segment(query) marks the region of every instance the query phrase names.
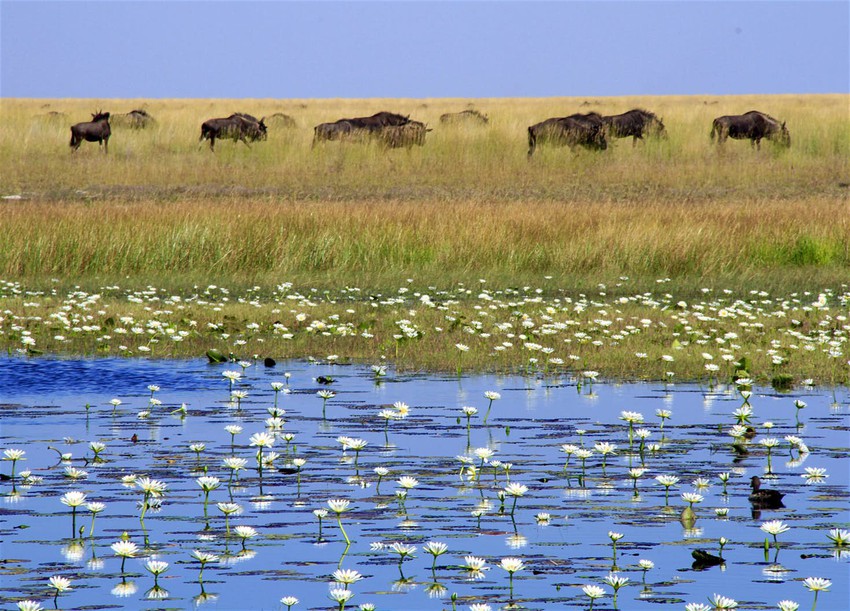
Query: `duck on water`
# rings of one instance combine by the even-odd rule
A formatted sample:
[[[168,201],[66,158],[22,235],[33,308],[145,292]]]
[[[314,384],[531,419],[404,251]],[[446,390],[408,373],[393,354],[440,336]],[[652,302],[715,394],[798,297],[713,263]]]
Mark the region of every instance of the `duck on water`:
[[[761,508],[767,509],[784,507],[782,500],[785,494],[773,489],[761,488],[761,479],[757,476],[751,477],[751,485],[752,491],[748,498],[752,505]]]

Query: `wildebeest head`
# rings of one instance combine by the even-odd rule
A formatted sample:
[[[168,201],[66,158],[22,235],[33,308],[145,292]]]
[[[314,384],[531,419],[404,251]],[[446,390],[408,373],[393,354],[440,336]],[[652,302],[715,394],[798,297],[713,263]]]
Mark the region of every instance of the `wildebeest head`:
[[[103,112],[99,110],[95,113],[92,113],[92,123],[104,120],[108,121],[110,117],[110,112]]]
[[[791,141],[790,134],[786,126],[786,123],[783,121],[780,126],[778,133],[776,137],[776,142],[781,145],[787,147],[791,147]]]

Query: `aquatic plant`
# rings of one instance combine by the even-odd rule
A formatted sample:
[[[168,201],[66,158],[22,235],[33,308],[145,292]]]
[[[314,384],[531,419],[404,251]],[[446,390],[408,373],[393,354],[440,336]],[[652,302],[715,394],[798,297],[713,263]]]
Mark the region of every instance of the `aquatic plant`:
[[[484,398],[489,400],[488,407],[483,420],[484,424],[486,424],[494,401],[501,399],[501,394],[495,391],[484,391]]]
[[[239,525],[234,528],[234,533],[241,541],[242,549],[245,550],[247,540],[256,537],[258,533],[253,527],[245,525]]]
[[[350,569],[338,569],[333,572],[331,576],[334,582],[343,584],[343,586],[346,590],[351,585],[363,579],[363,576],[358,571]]]
[[[153,575],[155,579],[154,587],[158,587],[158,579],[161,574],[167,571],[169,567],[169,563],[162,561],[154,559],[149,559],[145,565],[145,569]]]
[[[338,611],[344,611],[346,603],[354,596],[353,592],[345,588],[332,588],[329,592],[329,598],[338,604]]]
[[[642,584],[646,587],[646,574],[649,570],[653,569],[655,565],[653,561],[646,559],[639,559],[638,565],[642,572]]]
[[[59,594],[72,589],[71,580],[61,576],[52,576],[48,579],[49,587],[55,590],[54,597],[54,607],[57,607],[57,602]]]
[[[512,600],[513,598],[513,577],[515,573],[526,568],[523,562],[520,558],[514,557],[506,557],[501,560],[499,567],[508,572],[509,576],[509,595]]]
[[[602,462],[603,474],[605,473],[606,465],[606,460],[608,455],[616,455],[617,446],[615,444],[607,442],[598,442],[594,445],[594,449],[602,455]]]
[[[680,481],[678,477],[671,475],[658,475],[655,479],[659,483],[665,487],[665,505],[667,505],[669,501],[669,489]]]
[[[582,587],[582,590],[586,596],[590,599],[590,603],[589,610],[593,610],[594,601],[604,596],[605,595],[605,591],[602,587],[590,584],[589,584]]]
[[[635,497],[638,496],[637,483],[638,479],[644,475],[649,469],[643,468],[631,468],[628,472],[629,477],[633,480],[633,492]]]
[[[18,601],[17,603],[18,611],[43,611],[43,607],[39,602],[27,599],[27,600]]]
[[[778,535],[788,531],[791,528],[785,524],[780,520],[771,520],[761,524],[760,529],[764,532],[773,536],[776,551],[779,551]],[[767,539],[765,543],[767,548]]]
[[[121,573],[124,574],[124,567],[126,559],[135,557],[138,552],[138,548],[136,544],[132,542],[124,540],[120,540],[112,544],[111,548],[115,553],[118,556],[122,558],[121,569]]]
[[[782,600],[777,603],[777,608],[778,606],[779,611],[798,611],[800,605],[797,602],[789,600]]]
[[[613,597],[613,601],[616,608],[616,603],[619,589],[624,586],[630,581],[628,577],[623,577],[614,572],[610,572],[604,579],[605,582],[613,588],[614,592]]]
[[[766,448],[767,452],[767,464],[766,473],[772,473],[771,456],[772,449],[779,445],[779,439],[770,437],[761,439],[759,444]]]
[[[738,603],[733,599],[715,593],[709,601],[713,608],[717,611],[734,609],[738,607]]]
[[[343,499],[331,499],[327,501],[329,509],[334,512],[339,527],[348,547],[352,543],[342,525],[341,518],[342,514],[350,510],[350,501]]]
[[[326,404],[328,400],[336,396],[336,392],[329,390],[318,390],[316,395],[323,400],[322,407],[322,416],[323,420],[326,419]]]
[[[293,596],[286,596],[280,599],[280,603],[287,607],[287,611],[291,611],[291,608],[299,603],[299,599]]]
[[[15,470],[16,462],[20,460],[25,460],[23,456],[27,453],[23,450],[10,448],[3,451],[4,455],[3,460],[8,460],[12,462],[10,479],[14,482],[15,478]]]
[[[69,491],[60,498],[61,503],[71,508],[72,512],[72,537],[76,537],[76,509],[85,503],[86,495],[79,491]]]
[[[628,431],[629,444],[632,446],[634,434],[634,425],[637,424],[643,423],[644,419],[643,415],[641,413],[632,411],[625,410],[621,412],[619,419],[623,420],[627,423],[629,428]]]
[[[99,502],[90,502],[86,504],[86,507],[92,515],[92,519],[89,536],[92,537],[94,532],[95,520],[96,516],[100,513],[105,510],[106,504]]]
[[[191,552],[193,557],[200,562],[200,569],[198,577],[199,583],[203,584],[203,574],[206,564],[212,562],[218,562],[220,557],[214,554],[205,552],[196,549]]]
[[[429,541],[422,547],[423,551],[433,556],[432,573],[435,571],[436,567],[437,558],[448,551],[448,547],[445,543],[434,541]]]
[[[845,530],[836,528],[831,530],[827,534],[827,538],[832,542],[834,546],[838,547],[842,547],[847,546],[850,542],[850,531]]]
[[[145,528],[144,519],[146,512],[151,506],[152,499],[157,499],[163,496],[167,488],[167,484],[159,480],[152,479],[148,477],[144,477],[136,479],[136,485],[143,491],[143,499],[141,502],[140,523],[144,531]]]
[[[416,550],[415,546],[398,542],[394,542],[388,548],[399,556],[398,567],[401,578],[404,579],[402,564],[405,559],[410,558],[415,558],[414,554]]]
[[[505,494],[513,497],[513,503],[511,508],[510,515],[513,516],[516,508],[518,499],[523,496],[528,491],[528,487],[519,483],[510,483],[504,487]]]
[[[230,502],[221,502],[217,504],[217,508],[224,514],[226,526],[226,532],[225,537],[230,537],[229,519],[231,515],[241,513],[242,508],[239,504]]]
[[[814,611],[816,607],[819,592],[823,591],[827,591],[832,584],[830,580],[818,577],[809,577],[803,580],[803,585],[810,591],[814,592],[814,597],[812,609]]]

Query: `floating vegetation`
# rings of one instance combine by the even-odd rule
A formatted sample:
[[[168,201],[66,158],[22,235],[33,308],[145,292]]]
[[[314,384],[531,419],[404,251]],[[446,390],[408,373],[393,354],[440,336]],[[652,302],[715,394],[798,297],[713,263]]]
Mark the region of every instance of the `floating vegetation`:
[[[19,609],[164,606],[183,609],[212,600],[221,609],[283,608],[336,609],[653,609],[797,609],[803,594],[820,610],[839,611],[849,595],[846,509],[850,496],[846,465],[847,393],[842,387],[781,394],[739,376],[705,385],[671,383],[613,385],[581,371],[512,377],[405,374],[338,362],[288,361],[266,368],[246,359],[225,370],[207,360],[34,359],[24,356],[3,361],[2,491],[0,520],[5,554],[17,577],[0,581],[0,605]]]

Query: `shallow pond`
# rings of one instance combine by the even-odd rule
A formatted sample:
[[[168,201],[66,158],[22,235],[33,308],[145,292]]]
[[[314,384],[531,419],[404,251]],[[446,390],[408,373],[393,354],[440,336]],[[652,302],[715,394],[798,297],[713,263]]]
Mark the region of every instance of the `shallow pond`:
[[[828,539],[829,530],[850,528],[847,452],[850,446],[846,392],[817,388],[786,395],[755,387],[749,400],[756,437],[734,445],[729,432],[744,401],[735,388],[650,384],[578,384],[570,378],[446,377],[389,374],[377,380],[369,368],[300,362],[223,366],[194,361],[8,359],[0,361],[0,450],[25,450],[23,459],[2,461],[0,605],[11,610],[24,598],[54,607],[50,576],[69,577],[72,589],[59,593],[58,606],[65,609],[187,609],[199,604],[218,609],[285,609],[281,597],[298,597],[297,609],[337,609],[329,585],[337,568],[355,570],[364,577],[348,587],[354,594],[345,609],[373,602],[378,610],[452,609],[485,602],[495,609],[587,609],[592,601],[582,588],[592,584],[605,589],[593,609],[683,608],[719,594],[736,600],[742,609],[775,609],[779,600],[791,599],[810,609],[815,595],[802,583],[808,576],[829,579],[833,585],[818,595],[817,609],[847,611],[849,554]],[[764,487],[784,491],[784,507],[756,510],[748,500],[751,475],[761,475]],[[168,485],[140,520],[144,476]],[[280,454],[259,476],[254,433],[271,433],[262,455]],[[728,538],[719,567],[694,564],[694,549],[718,555],[720,537]],[[110,548],[124,534],[139,547],[136,557],[123,560]],[[648,438],[634,432],[632,444],[622,411],[641,413]],[[683,493],[698,493],[695,522],[682,519]],[[217,476],[221,486],[210,491],[206,518],[199,476]],[[351,501],[341,518],[349,547],[328,502],[331,498]],[[781,520],[790,528],[774,539],[759,528],[768,520]],[[75,512],[60,500],[69,491],[82,491],[87,499]],[[233,455],[248,461],[234,479],[222,460]],[[500,563],[504,557],[518,557],[524,564],[511,579]],[[613,599],[613,588],[603,580],[614,570],[628,581]],[[144,565],[153,558],[170,564],[156,581]],[[232,389],[248,393],[235,403],[223,371],[241,372]],[[445,542],[447,551],[435,559],[422,548],[429,541]],[[367,441],[363,450],[343,449],[341,435]],[[582,467],[581,453],[565,454],[563,443],[594,451]],[[511,481],[528,487],[517,496],[498,497]],[[483,572],[466,570],[467,555],[487,561]],[[226,520],[217,503],[235,502],[241,509]],[[393,542],[417,547],[402,563]],[[668,491],[654,478],[667,474],[681,479]],[[595,446],[603,441],[616,444],[616,453],[604,457]],[[193,550],[215,555],[202,572]],[[284,423],[266,422],[277,399]],[[88,502],[105,503],[93,527]],[[810,452],[793,449],[786,435],[800,437]],[[252,526],[257,533],[243,542],[235,527]],[[487,391],[498,392],[486,424]],[[808,469],[825,469],[825,477],[804,477]],[[464,455],[480,470],[473,474],[458,457]],[[105,444],[95,462],[90,442]],[[325,509],[321,535],[314,510]],[[657,409],[671,412],[662,429]],[[766,437],[780,443],[770,450],[770,474]],[[230,424],[243,427],[234,437],[224,428]],[[614,550],[609,531],[623,534]],[[322,389],[336,394],[325,401],[316,394]],[[708,480],[708,488],[693,486],[698,476]],[[479,409],[467,421],[463,406]],[[720,473],[730,473],[725,495]],[[655,563],[644,572],[639,560]],[[376,466],[390,471],[379,479]],[[277,394],[270,383],[285,383]]]

